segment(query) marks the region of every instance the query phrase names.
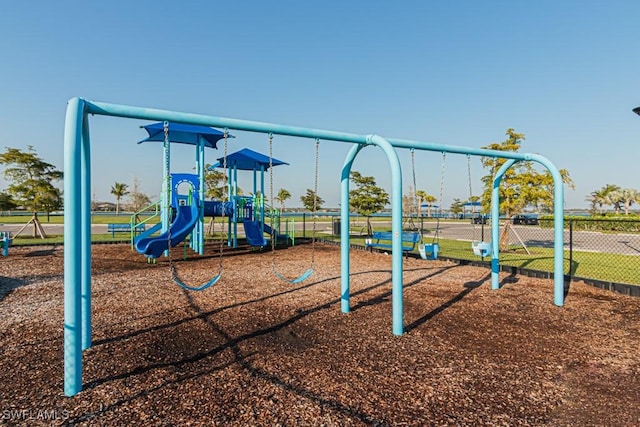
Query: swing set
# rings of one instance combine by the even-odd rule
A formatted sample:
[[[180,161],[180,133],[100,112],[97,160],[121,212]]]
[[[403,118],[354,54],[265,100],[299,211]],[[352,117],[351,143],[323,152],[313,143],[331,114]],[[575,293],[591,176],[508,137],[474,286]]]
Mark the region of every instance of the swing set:
[[[92,346],[92,321],[91,228],[91,145],[89,127],[89,116],[96,115],[147,120],[156,120],[258,133],[298,137],[318,141],[331,141],[353,144],[345,158],[341,173],[340,217],[342,225],[340,232],[341,282],[340,296],[342,313],[350,313],[349,186],[351,167],[359,152],[366,147],[375,146],[381,148],[388,160],[391,178],[392,245],[391,256],[391,327],[393,335],[402,335],[404,331],[404,298],[402,236],[402,172],[396,148],[417,149],[429,151],[495,157],[507,159],[494,176],[491,211],[491,218],[499,217],[499,184],[506,171],[518,161],[534,161],[546,167],[552,175],[554,183],[554,304],[561,307],[564,303],[563,246],[564,198],[562,177],[558,169],[546,158],[538,154],[510,152],[430,143],[383,137],[373,134],[365,135],[195,114],[91,101],[76,97],[68,100],[64,136],[64,320],[64,392],[66,396],[73,396],[82,390],[83,351]],[[500,289],[499,236],[498,223],[492,220],[491,289]],[[294,280],[311,276],[315,259],[312,255],[312,267]]]

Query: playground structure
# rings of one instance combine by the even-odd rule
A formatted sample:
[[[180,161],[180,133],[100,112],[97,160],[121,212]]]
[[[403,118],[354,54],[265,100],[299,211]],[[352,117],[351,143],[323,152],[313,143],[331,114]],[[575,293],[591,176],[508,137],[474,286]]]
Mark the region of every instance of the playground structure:
[[[306,138],[350,143],[354,145],[348,153],[341,172],[341,222],[345,225],[341,229],[341,310],[346,313],[350,311],[349,220],[349,181],[352,164],[360,150],[369,145],[381,147],[389,162],[392,180],[391,202],[392,212],[392,331],[394,335],[402,335],[404,331],[403,313],[402,216],[402,184],[400,163],[395,148],[402,148],[508,159],[495,175],[493,185],[491,215],[496,219],[499,215],[499,186],[504,173],[518,161],[534,161],[548,168],[554,180],[554,303],[561,307],[564,302],[563,248],[563,180],[556,167],[545,157],[535,154],[510,152],[445,145],[399,139],[384,138],[377,135],[363,135],[184,113],[89,101],[75,97],[68,102],[65,129],[65,194],[64,301],[64,393],[71,397],[82,389],[82,351],[91,346],[91,260],[90,215],[91,192],[89,115],[93,114],[136,119],[169,121],[200,126],[213,126],[242,131],[284,135]],[[492,222],[491,289],[499,289],[499,231],[497,222]]]
[[[164,161],[163,188],[160,201],[147,208],[155,208],[154,218],[160,217],[160,221],[136,237],[134,230],[146,226],[150,219],[136,220],[144,211],[133,214],[130,223],[132,247],[138,252],[152,260],[168,253],[171,248],[186,240],[193,251],[201,255],[204,253],[204,217],[220,217],[228,219],[227,244],[234,247],[238,246],[238,222],[243,224],[247,243],[252,246],[263,247],[268,243],[264,236],[265,233],[281,240],[288,237],[279,233],[279,212],[264,204],[264,172],[271,166],[288,164],[280,160],[272,159],[247,148],[227,156],[227,140],[233,136],[208,127],[166,122],[143,126],[150,136],[139,142],[156,141],[163,142]],[[228,176],[226,198],[221,201],[204,201],[204,178],[205,166],[204,147],[216,148],[219,140],[225,140],[225,156],[221,158],[209,169],[226,168]],[[170,162],[171,154],[171,143],[196,145],[196,174],[178,173],[171,172]],[[252,170],[254,175],[252,196],[238,196],[237,171],[239,170]],[[261,171],[261,191],[257,192],[257,171]],[[265,219],[269,220],[269,224],[265,223]]]
[[[228,197],[233,205],[228,215],[228,246],[238,247],[238,224],[242,223],[244,228],[245,236],[247,243],[252,246],[265,247],[268,243],[264,236],[268,235],[277,242],[289,239],[293,240],[293,236],[288,233],[281,233],[281,219],[280,212],[265,202],[265,171],[272,173],[273,167],[288,164],[271,156],[267,156],[244,147],[239,151],[217,159],[217,163],[211,165],[209,169],[223,168],[227,169]],[[251,196],[238,195],[238,171],[251,171],[253,176],[253,188]],[[258,183],[258,171],[259,173],[259,186]]]

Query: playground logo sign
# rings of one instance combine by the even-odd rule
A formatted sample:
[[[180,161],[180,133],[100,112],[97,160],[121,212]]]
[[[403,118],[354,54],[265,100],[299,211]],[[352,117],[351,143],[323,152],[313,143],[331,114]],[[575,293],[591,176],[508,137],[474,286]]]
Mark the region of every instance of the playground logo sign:
[[[52,409],[4,409],[0,414],[0,420],[5,421],[31,421],[35,420],[42,421],[49,421],[64,420],[68,419],[70,415],[68,410]]]

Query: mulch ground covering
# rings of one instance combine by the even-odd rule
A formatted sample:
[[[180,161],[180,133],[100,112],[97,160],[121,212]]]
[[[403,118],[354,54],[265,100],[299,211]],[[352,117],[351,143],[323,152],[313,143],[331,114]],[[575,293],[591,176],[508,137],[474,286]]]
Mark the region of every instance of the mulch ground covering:
[[[407,258],[404,267],[406,333],[401,338],[391,335],[391,256],[353,250],[351,256],[352,312],[346,315],[340,312],[340,259],[338,247],[316,245],[314,276],[297,286],[277,279],[272,271],[272,254],[255,252],[229,254],[223,258],[223,277],[214,287],[202,292],[185,292],[171,282],[167,260],[150,266],[126,245],[93,246],[93,346],[84,353],[84,390],[71,399],[63,396],[63,247],[11,248],[9,257],[0,259],[0,423],[15,425],[228,425],[339,426],[382,425],[627,426],[640,425],[640,386],[638,346],[640,342],[640,300],[575,283],[571,284],[564,308],[553,306],[553,283],[549,280],[504,275],[501,290],[491,291],[488,269]],[[310,244],[277,251],[276,269],[294,278],[309,267],[312,254]],[[217,273],[219,259],[212,257],[175,262],[182,279],[196,286]]]

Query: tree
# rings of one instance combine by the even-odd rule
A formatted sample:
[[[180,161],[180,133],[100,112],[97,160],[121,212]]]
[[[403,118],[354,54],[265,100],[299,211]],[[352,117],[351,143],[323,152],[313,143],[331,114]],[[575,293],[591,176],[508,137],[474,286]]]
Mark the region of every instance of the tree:
[[[608,204],[611,204],[609,195],[613,192],[621,190],[619,186],[611,184],[607,184],[598,190],[591,192],[587,199],[591,204],[591,210],[594,214],[597,206],[599,214],[605,213],[603,208]]]
[[[205,167],[204,181],[205,185],[205,198],[209,198],[211,200],[222,200],[226,198],[227,194],[227,177],[225,173],[215,169],[209,171],[209,163]]]
[[[136,176],[133,181],[133,187],[132,191],[128,194],[131,201],[131,210],[134,212],[139,212],[151,204],[151,200],[149,196],[139,190],[139,182]]]
[[[435,202],[437,202],[437,198],[435,196],[431,195],[425,193],[423,197],[421,199],[421,204],[423,202],[427,204],[427,217],[431,217],[431,209],[434,205]]]
[[[50,213],[54,211],[59,210],[63,207],[63,199],[61,191],[57,188],[53,187],[43,193],[41,200],[41,209],[47,213],[47,223],[50,218]]]
[[[120,202],[121,198],[129,194],[128,187],[128,185],[124,183],[116,182],[115,182],[114,186],[111,187],[111,194],[115,196],[116,200],[116,215],[119,215],[120,207]]]
[[[306,209],[314,213],[324,204],[324,200],[320,197],[311,189],[307,189],[305,195],[300,197],[300,199]],[[314,199],[315,201],[315,210],[314,207]]]
[[[623,207],[625,215],[628,215],[631,206],[634,202],[638,202],[640,199],[640,194],[637,190],[633,189],[625,188],[627,189],[619,189],[612,191],[607,194],[606,199],[608,203],[613,205],[616,213],[618,215]]]
[[[5,192],[0,192],[0,212],[5,211],[9,211],[16,208],[17,204],[15,203],[11,197],[11,195]]]
[[[32,217],[23,228],[18,231],[16,235],[22,232],[28,225],[33,224],[34,228],[33,236],[45,238],[46,235],[38,219],[38,211],[50,209],[54,206],[58,209],[62,204],[60,191],[52,183],[63,178],[63,173],[56,169],[54,165],[46,162],[38,156],[32,146],[28,146],[27,151],[8,147],[6,151],[0,155],[0,164],[5,165],[4,177],[11,182],[7,190],[17,205],[25,207],[33,213]]]
[[[463,202],[459,199],[458,198],[454,198],[450,208],[451,212],[455,215],[461,214],[464,210],[464,206]]]
[[[370,220],[371,215],[380,211],[389,203],[389,195],[381,188],[377,186],[374,177],[362,176],[358,171],[351,171],[351,180],[354,184],[356,188],[349,192],[350,202],[350,206],[359,214],[367,217],[367,234],[372,236],[373,232]]]
[[[281,210],[283,213],[285,206],[285,201],[291,198],[291,195],[289,191],[283,188],[281,188],[278,192],[276,198],[275,196],[275,200],[279,202],[281,206]]]
[[[418,199],[412,188],[410,188],[407,194],[403,195],[402,202],[402,208],[404,216],[413,216],[418,213],[419,207]]]
[[[418,200],[418,215],[422,217],[421,209],[423,203],[427,203],[427,216],[430,217],[431,215],[431,210],[432,204],[436,202],[437,198],[434,196],[429,194],[422,190],[416,190],[416,196]]]
[[[552,211],[553,201],[553,179],[549,171],[539,172],[534,169],[531,161],[520,161],[507,170],[502,179],[500,190],[500,211],[510,218],[512,214],[519,212],[527,206],[535,206],[539,211],[548,212]],[[507,160],[499,158],[483,157],[482,162],[483,167],[488,168],[491,172],[482,178],[484,189],[482,196],[482,212],[488,212],[490,208],[494,175]],[[525,139],[525,135],[517,133],[511,128],[506,131],[507,139],[501,143],[493,143],[482,148],[502,151],[517,152]],[[573,189],[574,185],[566,169],[559,169],[563,182]]]

